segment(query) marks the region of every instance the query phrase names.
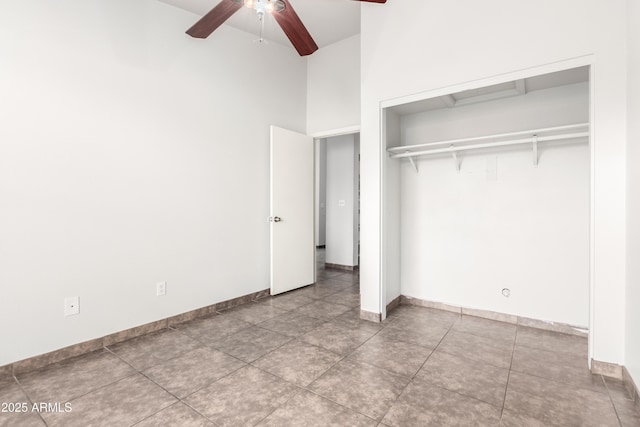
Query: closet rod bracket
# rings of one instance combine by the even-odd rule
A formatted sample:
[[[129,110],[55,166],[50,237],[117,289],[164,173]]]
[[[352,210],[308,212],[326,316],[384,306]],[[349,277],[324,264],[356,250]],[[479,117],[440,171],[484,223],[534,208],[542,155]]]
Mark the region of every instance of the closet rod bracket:
[[[409,160],[411,164],[415,170],[417,172],[418,172],[418,168],[416,163],[413,157],[408,157]],[[409,151],[406,151],[406,153],[409,153]]]
[[[538,165],[538,135],[534,134],[532,139],[533,159],[533,164],[536,168]]]
[[[460,165],[456,151],[451,151],[452,156],[454,161],[454,164],[456,171],[460,172]],[[455,146],[451,144],[450,149],[455,149]]]

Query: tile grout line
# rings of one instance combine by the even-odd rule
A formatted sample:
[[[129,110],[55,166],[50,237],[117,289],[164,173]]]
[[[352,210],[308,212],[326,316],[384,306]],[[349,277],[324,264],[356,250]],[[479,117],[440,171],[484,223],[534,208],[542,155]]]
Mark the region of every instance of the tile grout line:
[[[165,407],[154,413],[149,415],[141,420],[137,421],[133,424],[130,425],[130,427],[134,427],[147,420],[155,416],[161,412],[170,408],[176,405],[182,404],[213,424],[214,426],[219,427],[219,425],[211,420],[207,417],[181,400],[177,400],[177,401],[166,407]]]
[[[244,363],[270,375],[272,375],[283,380],[288,383],[298,387],[300,387],[273,373],[267,371],[252,364],[290,343],[293,341],[297,341],[304,344],[309,345],[340,356],[340,355],[322,347],[300,340],[298,336],[291,336],[267,329],[261,326],[261,324],[277,318],[279,316],[275,316],[271,318],[243,329],[244,330],[253,327],[257,327],[263,330],[281,335],[290,339],[281,345],[267,352],[251,362],[246,362],[220,349],[210,346],[214,349],[237,359]],[[328,320],[307,316],[324,322],[308,332],[311,332],[325,324],[330,322],[340,316],[336,316]],[[339,360],[331,366],[328,370],[344,359],[347,356],[342,356]],[[289,310],[288,313],[293,312],[298,309],[296,308],[295,309]],[[236,332],[233,333],[226,336],[232,335]]]
[[[182,398],[175,396],[178,400],[180,402],[212,423],[216,426],[219,426],[219,424],[215,422],[192,406],[184,400],[217,382],[234,374],[240,370],[247,367],[252,365],[239,359],[234,356],[228,354],[214,348],[210,347],[217,351],[219,351],[226,355],[235,359],[243,363],[244,365],[237,368],[215,380],[200,388],[188,394]],[[156,382],[150,379],[151,382]]]
[[[433,383],[428,383],[436,387],[458,395],[467,398],[493,406],[497,409],[499,407],[495,404],[487,401],[455,390],[451,390],[443,386],[438,385]],[[456,358],[464,359],[471,362],[482,364],[495,368],[508,371],[510,370],[507,368],[501,367],[484,362],[480,362],[466,357],[448,352],[444,350],[440,349],[440,352]],[[435,352],[435,348],[429,356],[429,359],[434,352]],[[453,330],[457,333],[458,331]],[[426,364],[427,360],[423,365]],[[421,366],[420,370],[423,368]],[[506,387],[505,392],[506,394]]]
[[[403,388],[396,398],[394,402],[395,404],[399,400],[406,391],[410,384],[412,384],[415,378],[420,371],[431,357],[442,342],[452,329],[456,322],[462,317],[459,313],[457,319],[447,328],[447,332],[443,335],[436,346],[432,350],[423,363],[421,364],[419,369],[415,372],[407,383]],[[385,412],[381,418],[379,423],[382,423],[382,421],[386,416],[393,406],[393,403]]]
[[[502,405],[500,413],[500,421],[501,423],[504,412],[506,402],[506,398],[509,386],[509,383],[513,365],[513,363],[515,356],[516,345],[518,334],[518,327],[516,324],[515,333],[512,349],[512,354],[509,368],[507,378],[503,399]]]
[[[455,329],[452,327],[453,332],[467,335],[471,335],[478,338],[499,342],[512,342],[513,338],[508,339],[502,338],[496,338],[480,334],[474,331],[466,331]],[[497,323],[514,326],[514,331],[518,328],[514,325],[504,322],[498,321],[489,320]],[[461,319],[463,316],[472,317],[468,315],[461,315]],[[482,319],[481,317],[476,319]]]
[[[554,378],[545,377],[535,373],[526,372],[521,370],[516,369],[512,369],[512,371],[539,379],[556,384],[561,385],[569,385],[575,388],[585,391],[608,397],[608,392],[606,391],[602,392],[585,386],[580,384],[562,382]],[[523,390],[522,393],[529,394]]]
[[[103,346],[103,349],[107,351],[125,363],[138,372],[142,373],[142,370],[139,369],[126,360],[126,359],[107,346]],[[168,359],[162,361],[156,364],[148,366],[144,370],[152,368],[166,363],[198,349],[200,347],[196,347],[196,348],[186,351]],[[208,345],[204,343],[199,340],[188,335],[181,330],[175,329],[165,328],[169,330],[172,330],[196,342],[202,346],[213,348]],[[133,340],[140,338],[146,337],[149,335],[144,335],[140,337],[130,339]],[[130,340],[127,340],[115,344],[118,345],[124,343]],[[160,332],[165,331],[165,329],[163,329],[155,332]]]
[[[523,348],[559,355],[573,357],[577,359],[583,359],[578,355],[561,351],[550,350],[546,348],[536,347],[529,345],[517,344],[518,329],[523,328],[530,328],[532,327],[521,325],[517,325],[516,330],[516,339],[514,342],[514,353],[512,357],[512,363],[515,356],[515,351],[517,347],[525,347]],[[555,378],[551,378],[540,375],[536,373],[527,372],[523,370],[513,369],[513,363],[509,369],[510,373],[512,371],[555,383],[567,385],[565,383],[561,382]],[[608,391],[604,391],[604,392],[590,388],[582,384],[572,383],[572,386],[583,390],[595,393],[608,395]],[[574,336],[562,332],[546,331],[554,334],[558,334],[568,336]]]
[[[201,416],[205,419],[210,422],[215,426],[217,427],[221,427],[220,424],[216,423],[216,422],[205,415],[203,414],[195,408],[190,405],[182,400],[180,400],[180,403],[184,404],[186,407],[192,410],[196,413]]]
[[[149,377],[144,373],[140,371],[139,370],[139,374],[155,385],[163,390],[170,395],[176,399],[176,401],[172,403],[172,404],[162,408],[150,415],[148,418],[155,415],[172,406],[177,403],[182,403],[186,405],[186,402],[185,402],[180,398],[173,393],[166,389],[166,388],[159,384]],[[193,408],[192,409],[201,415],[198,411]],[[184,397],[187,397],[194,393],[192,393],[187,396]],[[143,421],[141,420],[136,423]],[[210,385],[209,383],[207,386]]]
[[[442,338],[427,359],[416,373],[412,378],[412,382],[419,372],[435,352],[445,338],[449,333],[451,331],[458,333],[465,333],[454,329],[455,323],[465,315],[460,314],[460,316],[451,326],[447,332]],[[487,404],[491,406],[496,407],[496,405],[486,401],[473,396],[468,395],[457,391],[446,388],[437,384],[429,383],[432,385],[446,391],[471,399]],[[472,361],[476,363],[481,363],[500,369],[507,369],[488,363],[475,361],[466,357],[450,353],[444,350],[439,350],[443,353],[450,355],[454,357],[461,358]],[[487,338],[487,337],[470,334],[468,334],[482,338]],[[515,339],[514,341],[514,347],[515,345]],[[513,351],[512,353],[512,359],[513,357]],[[505,395],[506,393],[506,387],[505,389]]]
[[[141,370],[132,365],[128,362],[109,349],[106,349],[109,351],[125,363],[132,367],[137,373],[125,378],[131,377],[137,374],[139,374],[157,386],[176,399],[176,401],[170,405],[162,408],[142,420],[137,421],[134,425],[139,423],[153,416],[178,403],[182,403],[215,425],[219,425],[183,400],[216,382],[231,375],[241,369],[249,365],[249,364],[233,356],[207,345],[203,345],[206,347],[218,351],[245,364],[234,370],[194,391],[181,398],[171,392],[148,376]],[[165,363],[178,358],[190,352],[188,351],[177,356],[147,368],[148,369],[165,364]],[[192,351],[197,350],[196,349],[190,350]]]
[[[517,344],[521,347],[525,347],[529,349],[551,353],[555,353],[571,357],[578,359],[585,359],[584,355],[580,355],[569,352],[550,350],[545,348],[537,347],[531,345],[521,344]],[[570,336],[572,335],[565,334],[565,335]],[[562,333],[557,333],[560,334]]]
[[[371,420],[378,421],[370,416],[352,408],[346,406],[314,391],[308,388],[314,383],[324,376],[341,362],[345,360],[359,348],[379,333],[384,327],[383,327],[356,347],[350,352],[344,355],[340,355],[322,347],[300,340],[298,336],[293,339],[304,344],[307,344],[340,356],[340,358],[325,371],[306,386],[301,389],[308,392],[309,392],[319,397],[335,404],[347,410],[364,416]],[[339,314],[323,324],[328,323],[340,316]],[[269,374],[274,375],[288,383],[288,381],[274,374]],[[344,327],[344,329],[350,329],[352,328]],[[321,325],[314,329],[318,329]]]
[[[225,354],[238,360],[245,365],[231,372],[224,376],[217,379],[197,390],[191,393],[187,396],[185,398],[192,395],[218,381],[247,366],[250,366],[261,371],[278,378],[282,380],[299,388],[300,387],[270,372],[264,370],[254,365],[253,363],[262,358],[265,357],[289,343],[295,340],[327,351],[326,349],[298,340],[298,337],[292,337],[273,331],[267,329],[259,325],[266,322],[267,322],[276,318],[281,315],[277,315],[265,320],[258,323],[254,323],[248,322],[252,325],[247,327],[233,333],[229,334],[224,337],[230,336],[240,331],[248,329],[252,327],[257,327],[264,330],[284,336],[290,339],[286,342],[262,355],[257,359],[251,362],[246,362],[224,351],[209,344],[203,342],[195,338],[189,337],[191,338],[207,347],[215,350]],[[285,313],[281,313],[284,315],[295,311],[302,306],[312,304],[319,300],[315,300],[303,305],[290,310],[285,310]],[[334,319],[339,316],[335,316],[329,320],[323,319],[315,319],[325,321],[320,325],[318,327]],[[338,363],[343,360],[347,356],[344,356],[340,359],[327,370],[329,370]],[[230,314],[227,314],[237,320],[246,321]],[[176,396],[172,394],[173,396],[177,398],[181,401],[189,406],[186,402]],[[155,384],[157,383],[150,378],[143,374],[147,378]],[[183,355],[180,355],[168,360],[173,360]],[[287,402],[294,397],[299,393],[294,394]],[[275,408],[269,415],[277,410],[279,408]],[[184,335],[188,336],[185,332],[179,331]],[[218,315],[225,314],[224,311]],[[154,366],[160,365],[166,362],[162,363]],[[303,390],[306,388],[301,388]],[[158,384],[162,388],[164,388]],[[165,389],[167,392],[169,391]]]
[[[85,393],[70,398],[67,402],[71,402],[88,395],[94,392],[105,388],[121,381],[132,377],[139,373],[137,369],[114,353],[109,349],[105,347],[95,350],[91,352],[68,359],[56,363],[67,362],[72,359],[84,357],[90,354],[95,353],[106,351],[112,354],[117,358],[132,368],[135,372],[116,379],[113,381],[90,390]],[[26,397],[33,403],[33,401],[15,375],[14,376],[15,380],[19,385]],[[42,369],[48,370],[51,369],[56,369],[51,367],[52,365],[47,366],[49,367],[39,368]],[[48,423],[44,419],[39,411],[37,412],[48,427]],[[37,370],[29,372],[37,372]]]
[[[34,402],[18,379],[15,374],[12,374],[13,379],[20,389],[31,405],[33,405]],[[38,416],[45,426],[49,426],[49,425],[44,418],[40,412],[41,411],[37,411]]]
[[[338,406],[356,414],[358,414],[364,416],[373,421],[382,422],[370,416],[352,408],[350,408],[338,402],[337,402],[330,398],[322,395],[312,390],[305,388],[304,390],[319,397],[320,398],[328,401]]]
[[[280,405],[275,407],[269,413],[253,425],[256,426],[265,420],[279,409],[286,405],[289,402],[299,395],[305,390],[294,384],[293,385],[299,389],[292,396]],[[278,376],[262,370],[256,367],[256,369],[257,369],[261,370],[261,371],[274,376],[277,378],[284,380]],[[287,381],[284,381],[288,384],[292,384]]]
[[[183,330],[179,329],[176,329],[177,332],[197,342],[206,347],[212,348],[218,350],[218,349],[211,344],[202,340],[201,338],[195,337],[190,335]],[[245,330],[250,328],[256,325],[249,325],[251,326],[244,327],[233,332],[228,334],[223,335],[218,338],[222,339],[225,339],[230,336],[236,333],[241,332]],[[170,360],[172,359],[167,359]]]
[[[610,402],[613,407],[615,413],[618,420],[619,424],[621,427],[623,426],[622,421],[622,420],[619,413],[608,386],[606,381],[602,375],[598,375],[603,383],[606,390],[607,390],[607,394]]]
[[[411,378],[410,382],[413,382],[413,380],[435,352],[450,331],[453,331],[457,333],[462,333],[467,334],[464,332],[458,331],[454,329],[455,324],[465,315],[460,314],[458,319],[448,328],[447,333],[441,338],[439,342],[415,374]],[[435,384],[429,382],[429,384],[433,386],[451,393],[453,393],[466,398],[481,402],[494,407],[497,409],[496,405],[490,402],[453,390],[451,390],[445,387]],[[453,354],[443,350],[439,350],[443,353],[451,355],[451,356],[466,359],[472,361],[474,360],[459,355]],[[504,370],[508,369],[483,362],[476,362],[479,363],[484,363],[489,366]],[[490,338],[473,334],[468,334],[485,339],[490,339]],[[512,350],[515,346],[515,337],[513,346],[512,344]],[[513,358],[513,349],[512,351],[512,360]],[[505,395],[506,393],[506,387],[505,389]],[[406,389],[409,384],[407,384]]]
[[[378,331],[350,353],[346,355],[340,355],[322,347],[300,340],[298,336],[291,337],[283,334],[279,334],[291,338],[290,340],[278,347],[273,349],[251,362],[244,362],[246,366],[250,366],[263,372],[266,374],[273,376],[299,389],[298,392],[293,395],[285,402],[281,405],[275,408],[257,423],[258,424],[263,421],[280,408],[305,391],[310,392],[339,406],[355,413],[358,413],[371,419],[371,417],[354,410],[316,393],[313,391],[306,388],[323,376],[339,363],[344,360],[358,348],[378,333]],[[255,362],[267,356],[273,352],[281,348],[292,341],[296,341],[300,343],[314,347],[340,356],[341,357],[324,372],[307,385],[303,387],[297,385],[274,373],[265,370],[259,367],[254,365]],[[341,315],[351,310],[352,309],[333,317],[328,320],[324,319],[315,318],[312,316],[307,316],[324,322],[310,331],[317,329],[323,325],[332,321]],[[260,326],[261,324],[274,319],[279,316],[274,316],[274,317],[253,325],[267,331],[277,333],[275,332]],[[300,308],[318,301],[324,301],[324,299],[318,300],[315,299],[311,302],[287,311],[288,314],[295,311]]]

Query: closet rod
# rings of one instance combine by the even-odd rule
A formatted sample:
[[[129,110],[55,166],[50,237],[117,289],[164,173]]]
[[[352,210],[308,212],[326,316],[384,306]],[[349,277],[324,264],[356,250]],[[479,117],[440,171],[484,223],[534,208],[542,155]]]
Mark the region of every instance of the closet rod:
[[[413,149],[441,145],[448,145],[456,143],[462,143],[492,139],[525,135],[529,135],[560,131],[563,131],[588,127],[590,123],[579,123],[581,124],[576,124],[553,127],[522,131],[498,134],[475,137],[466,138],[442,141],[420,144],[405,146],[392,147],[387,150],[390,153],[404,153]]]
[[[533,143],[534,141],[541,142],[580,138],[589,136],[589,132],[578,132],[576,133],[570,133],[566,134],[537,137],[535,136],[528,138],[512,140],[471,145],[461,146],[452,146],[444,148],[418,151],[412,152],[408,151],[403,153],[392,154],[390,158],[405,158],[421,155],[447,153],[463,151],[475,149],[495,147]]]

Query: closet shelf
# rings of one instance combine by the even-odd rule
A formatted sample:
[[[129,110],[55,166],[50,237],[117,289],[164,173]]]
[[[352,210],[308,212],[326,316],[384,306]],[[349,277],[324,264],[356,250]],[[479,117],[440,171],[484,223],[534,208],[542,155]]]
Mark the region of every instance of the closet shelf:
[[[415,145],[394,147],[387,149],[390,158],[408,158],[417,172],[417,166],[413,158],[418,156],[438,154],[451,153],[457,170],[459,171],[458,152],[463,151],[523,144],[532,144],[533,154],[533,164],[538,165],[538,143],[589,137],[589,123],[576,124],[506,133],[467,138],[433,142]]]

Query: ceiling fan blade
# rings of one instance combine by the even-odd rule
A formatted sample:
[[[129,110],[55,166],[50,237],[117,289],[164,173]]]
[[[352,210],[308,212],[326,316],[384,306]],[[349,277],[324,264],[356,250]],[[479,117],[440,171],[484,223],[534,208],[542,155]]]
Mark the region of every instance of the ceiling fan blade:
[[[243,2],[238,2],[231,0],[222,0],[221,2],[204,16],[190,28],[186,32],[187,34],[195,38],[206,38],[216,29],[221,25],[237,11],[243,6]]]
[[[275,19],[300,55],[305,56],[314,52],[319,48],[300,19],[288,0],[282,0],[285,4],[284,10],[273,14]]]

